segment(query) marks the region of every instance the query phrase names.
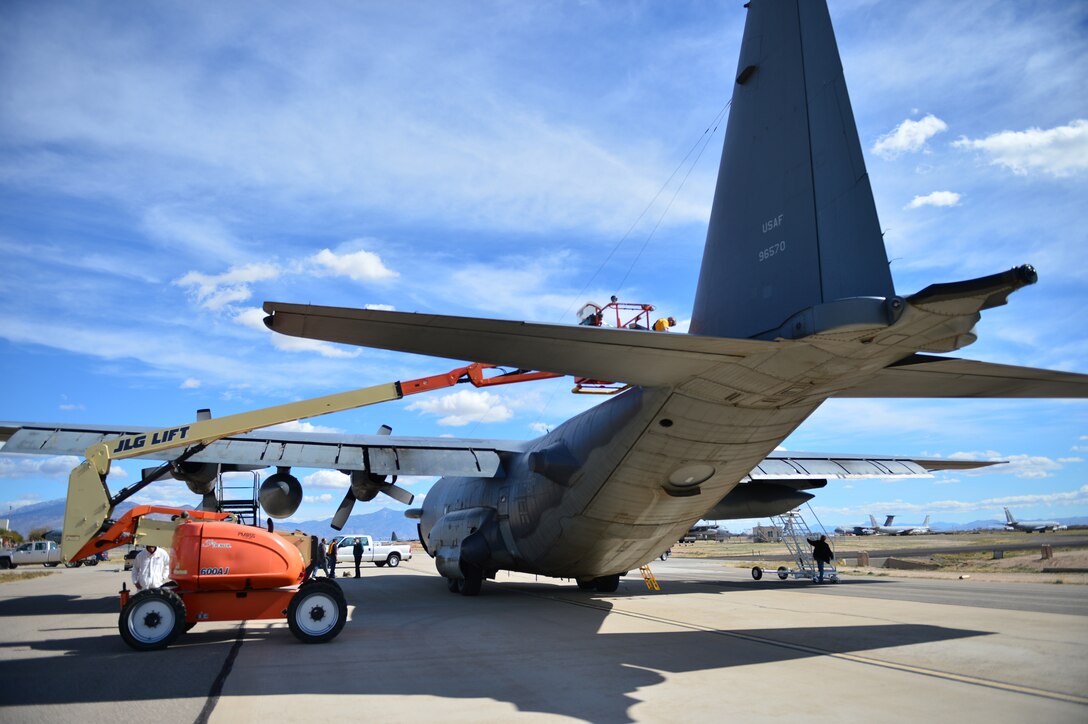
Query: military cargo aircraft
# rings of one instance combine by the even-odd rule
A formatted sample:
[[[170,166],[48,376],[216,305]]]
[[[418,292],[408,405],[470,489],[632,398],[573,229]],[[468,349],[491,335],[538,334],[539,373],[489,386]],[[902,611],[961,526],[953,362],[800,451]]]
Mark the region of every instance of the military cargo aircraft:
[[[878,524],[874,516],[870,515],[870,529],[877,534],[884,535],[919,535],[931,533],[929,526],[930,517],[928,514],[921,525],[893,525],[894,515],[888,515],[883,526]]]
[[[1054,531],[1067,529],[1067,526],[1053,520],[1017,520],[1006,506],[1004,510],[1007,522],[1004,526],[1006,530],[1013,530],[1029,532],[1041,532]]]
[[[974,327],[983,311],[1004,304],[1011,293],[1038,280],[1030,265],[976,279],[932,285],[908,295],[896,294],[828,11],[819,0],[753,0],[749,5],[689,335],[266,302],[266,325],[278,334],[626,383],[632,387],[563,423],[540,438],[516,442],[258,432],[232,436],[189,456],[171,472],[203,495],[221,465],[278,467],[262,488],[265,511],[284,518],[296,508],[302,492],[289,467],[323,467],[351,473],[351,484],[336,520],[343,521],[355,500],[369,500],[380,492],[406,497],[392,482],[395,475],[444,475],[409,515],[419,520],[420,537],[452,591],[473,596],[502,569],[577,580],[580,588],[615,592],[621,575],[656,558],[700,519],[724,520],[786,512],[813,496],[806,492],[836,478],[918,476],[931,470],[986,465],[946,460],[776,452],[776,447],[829,397],[1086,397],[1088,375],[1002,365],[942,356],[975,342]],[[134,430],[11,423],[0,426],[6,452],[79,453],[94,441]]]

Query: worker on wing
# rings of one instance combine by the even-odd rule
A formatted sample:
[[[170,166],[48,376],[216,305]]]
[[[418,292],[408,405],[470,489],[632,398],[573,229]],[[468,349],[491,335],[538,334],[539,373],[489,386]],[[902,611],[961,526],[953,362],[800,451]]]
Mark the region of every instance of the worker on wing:
[[[170,558],[169,553],[164,549],[154,545],[147,545],[145,549],[138,554],[134,561],[132,571],[132,578],[134,586],[139,590],[162,587],[169,578]]]
[[[670,327],[676,326],[676,321],[674,317],[670,316],[668,317],[659,319],[653,324],[652,329],[655,331],[659,331],[668,332]]]

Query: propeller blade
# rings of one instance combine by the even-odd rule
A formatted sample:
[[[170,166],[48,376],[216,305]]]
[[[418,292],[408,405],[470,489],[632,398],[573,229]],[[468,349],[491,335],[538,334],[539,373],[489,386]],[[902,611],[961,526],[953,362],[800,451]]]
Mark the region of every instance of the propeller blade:
[[[331,526],[335,530],[340,531],[346,523],[353,509],[356,499],[350,487],[332,519]]]
[[[156,466],[158,467],[144,468],[141,471],[141,480],[148,480],[148,476],[153,474],[156,470],[160,470],[159,475],[154,478],[155,481],[167,479],[171,479],[170,468],[162,466]]]
[[[214,491],[203,495],[202,502],[199,508],[201,510],[209,512],[218,512],[218,500]]]
[[[379,491],[398,501],[406,505],[410,505],[414,499],[414,495],[405,489],[390,482],[377,484]]]

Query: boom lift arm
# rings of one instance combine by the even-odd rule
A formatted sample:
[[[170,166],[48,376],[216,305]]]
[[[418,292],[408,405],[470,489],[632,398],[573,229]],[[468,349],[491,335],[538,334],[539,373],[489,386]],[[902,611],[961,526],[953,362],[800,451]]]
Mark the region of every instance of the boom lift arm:
[[[85,460],[70,473],[61,553],[65,560],[76,560],[91,540],[115,524],[110,518],[116,505],[138,492],[155,480],[173,464],[186,460],[217,440],[273,425],[400,399],[408,395],[448,387],[465,382],[481,387],[557,377],[554,373],[518,371],[485,378],[483,370],[496,367],[488,364],[474,363],[440,375],[383,384],[187,424],[119,438],[94,444],[85,450]],[[106,480],[112,461],[147,455],[184,447],[185,451],[177,458],[145,474],[140,481],[123,489],[116,495],[111,495]]]

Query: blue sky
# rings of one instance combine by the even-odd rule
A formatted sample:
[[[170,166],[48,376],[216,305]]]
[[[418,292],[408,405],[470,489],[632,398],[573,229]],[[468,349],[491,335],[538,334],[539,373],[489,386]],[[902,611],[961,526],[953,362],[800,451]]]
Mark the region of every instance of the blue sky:
[[[615,293],[688,321],[724,126],[712,129],[730,91],[745,16],[738,2],[401,3],[2,3],[0,23],[0,420],[169,425],[187,421],[202,406],[219,415],[451,368],[446,361],[276,337],[259,324],[264,300],[574,323],[573,309]],[[1088,73],[1088,7],[1079,2],[831,1],[830,7],[898,293],[1033,263],[1041,280],[983,318],[978,341],[959,356],[996,362],[1088,372]],[[1027,518],[1088,515],[1088,404],[1081,401],[830,401],[783,444],[786,449],[1005,459],[1001,469],[918,480],[832,482],[815,500],[824,522],[862,521],[869,513],[960,522],[1000,516],[1004,504]],[[595,402],[558,381],[432,395],[314,420],[299,428],[370,433],[385,422],[398,434],[526,439]],[[6,509],[63,496],[72,460],[0,455],[0,504]],[[344,492],[345,478],[330,471],[298,470],[308,493],[297,519],[329,516]],[[177,505],[196,502],[181,483],[158,483],[141,499]],[[110,478],[115,490],[136,478],[140,465],[125,463]],[[433,479],[405,481],[420,496]]]

